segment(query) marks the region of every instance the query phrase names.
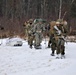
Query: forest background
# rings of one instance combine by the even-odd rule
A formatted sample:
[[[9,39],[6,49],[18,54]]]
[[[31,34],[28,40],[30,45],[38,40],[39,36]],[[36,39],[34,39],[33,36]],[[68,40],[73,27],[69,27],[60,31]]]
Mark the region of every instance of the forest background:
[[[3,26],[4,28],[4,30],[0,30],[0,34],[1,38],[3,36],[5,37],[6,35],[6,37],[10,35],[18,35],[23,36],[24,34],[24,30],[23,23],[28,20],[30,19],[34,19],[39,18],[46,19],[48,22],[53,20],[57,20],[59,18],[60,6],[60,0],[0,0],[0,26]],[[62,0],[61,10],[61,14],[60,18],[62,18],[68,22],[69,27],[69,31],[70,31],[69,35],[76,35],[76,0]]]

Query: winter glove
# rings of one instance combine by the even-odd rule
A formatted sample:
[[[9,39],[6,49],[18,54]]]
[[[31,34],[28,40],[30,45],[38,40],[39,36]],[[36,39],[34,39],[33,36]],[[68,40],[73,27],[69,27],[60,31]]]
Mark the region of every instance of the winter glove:
[[[61,35],[61,31],[59,29],[58,31],[58,35]]]

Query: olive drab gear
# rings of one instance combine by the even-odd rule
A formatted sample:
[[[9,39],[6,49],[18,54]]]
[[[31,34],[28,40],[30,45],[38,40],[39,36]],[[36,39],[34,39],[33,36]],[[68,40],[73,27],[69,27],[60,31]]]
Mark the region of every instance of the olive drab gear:
[[[31,19],[27,21],[24,23],[25,27],[24,25],[25,31],[25,35],[26,35],[28,42],[28,46],[29,44],[32,49],[33,41],[33,37],[34,39],[32,32],[32,27],[33,19]]]
[[[67,31],[68,29],[64,26],[66,26],[64,22],[62,21],[59,22],[61,23],[56,23],[56,26],[54,26],[54,32],[55,30],[54,36],[56,44],[56,48],[57,50],[56,51],[57,55],[61,54],[61,56],[65,54],[65,44],[64,46],[65,42],[65,36],[67,35]],[[57,20],[57,22],[58,22],[58,21]]]
[[[56,24],[56,22],[55,21],[51,21],[50,24],[50,32],[48,33],[53,34],[54,34],[54,30],[53,29]]]
[[[54,33],[54,27],[56,24],[56,22],[54,21],[52,21],[48,24],[50,24],[49,37],[48,47],[50,47],[50,43],[51,45],[51,49],[52,51],[51,56],[55,56],[54,55],[56,49],[56,45],[54,35],[55,31]]]
[[[53,29],[56,23],[55,21],[52,21],[48,24],[50,25],[49,36],[48,47],[49,49],[50,47],[50,43],[51,45],[52,38],[54,34],[54,30]]]
[[[44,27],[42,23],[42,20],[41,19],[37,19],[38,23],[35,24],[33,28],[33,31],[35,36],[35,40],[34,45],[36,49],[39,48],[40,48],[43,36],[43,33],[42,35],[44,28]]]
[[[64,33],[65,38],[68,34],[68,26],[67,21],[64,20],[63,22],[64,32]]]
[[[63,19],[57,19],[57,22],[62,23],[63,21]]]
[[[29,22],[27,26],[28,38],[28,46],[29,44],[31,49],[32,48],[34,36],[33,35],[32,29],[33,25],[32,27],[32,21],[30,19]]]
[[[50,24],[50,28],[49,33],[50,36],[54,34],[54,27],[56,23],[55,21],[52,21],[48,24]]]

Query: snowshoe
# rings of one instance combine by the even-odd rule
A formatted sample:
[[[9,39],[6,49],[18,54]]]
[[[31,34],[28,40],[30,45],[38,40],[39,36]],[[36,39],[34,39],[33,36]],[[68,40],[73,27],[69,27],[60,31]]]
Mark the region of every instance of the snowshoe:
[[[30,45],[31,50],[32,49],[32,45]]]
[[[32,49],[32,46],[29,47]]]
[[[59,53],[56,57],[56,59],[60,59],[60,56]]]
[[[56,59],[65,59],[65,55],[57,55]]]
[[[41,49],[41,46],[35,46],[35,49]]]
[[[55,56],[52,52],[51,56]]]
[[[59,57],[56,57],[56,59],[59,59]]]
[[[65,55],[61,55],[61,59],[65,59]]]

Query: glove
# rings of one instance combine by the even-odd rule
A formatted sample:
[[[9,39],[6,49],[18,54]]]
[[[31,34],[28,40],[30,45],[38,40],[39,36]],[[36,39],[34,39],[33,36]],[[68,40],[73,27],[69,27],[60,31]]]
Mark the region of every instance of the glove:
[[[61,35],[61,31],[59,29],[57,32],[58,35]]]

